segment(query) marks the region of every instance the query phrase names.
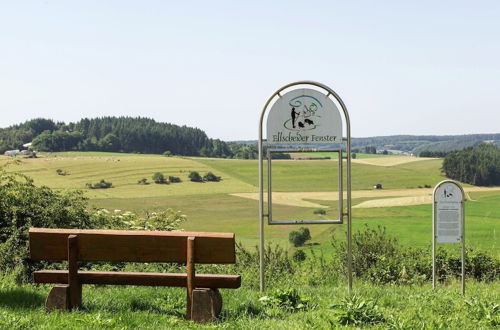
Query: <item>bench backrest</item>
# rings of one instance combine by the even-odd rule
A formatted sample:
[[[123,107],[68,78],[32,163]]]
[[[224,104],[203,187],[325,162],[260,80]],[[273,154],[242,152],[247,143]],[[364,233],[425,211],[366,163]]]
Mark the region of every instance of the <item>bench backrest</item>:
[[[68,259],[68,235],[78,235],[78,260],[84,261],[135,262],[174,262],[185,263],[187,258],[187,237],[195,237],[195,252],[194,259],[195,263],[205,263],[218,264],[235,263],[235,235],[231,233],[177,232],[133,231],[111,230],[87,230],[31,228],[29,232],[30,255],[32,260],[41,260],[60,261]]]

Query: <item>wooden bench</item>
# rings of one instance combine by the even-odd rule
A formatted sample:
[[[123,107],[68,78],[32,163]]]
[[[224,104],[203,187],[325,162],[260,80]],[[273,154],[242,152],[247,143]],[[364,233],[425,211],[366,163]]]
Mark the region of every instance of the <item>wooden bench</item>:
[[[222,306],[222,299],[217,289],[222,288],[237,289],[241,284],[241,275],[233,275],[195,274],[195,264],[228,264],[235,263],[235,236],[231,233],[173,232],[102,230],[86,230],[31,228],[29,232],[30,255],[32,260],[58,261],[68,260],[68,270],[42,270],[34,272],[34,282],[39,283],[50,283],[61,284],[52,289],[46,301],[46,309],[70,309],[81,306],[82,284],[128,285],[151,286],[186,287],[187,291],[187,307],[186,318],[201,322],[209,321],[218,316]],[[187,265],[187,273],[151,273],[127,272],[78,271],[78,261],[93,262],[99,261],[110,262],[166,262],[183,263]]]

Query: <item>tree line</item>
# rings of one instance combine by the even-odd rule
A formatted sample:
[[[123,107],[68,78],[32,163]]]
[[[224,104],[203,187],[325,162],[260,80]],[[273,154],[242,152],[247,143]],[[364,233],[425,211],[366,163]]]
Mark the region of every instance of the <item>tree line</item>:
[[[495,185],[500,185],[500,149],[493,145],[484,143],[474,147],[469,147],[457,152],[452,152],[447,155],[444,160],[442,169],[449,178],[474,185],[486,186]]]
[[[98,151],[161,154],[167,152],[174,155],[196,156],[226,158],[253,158],[256,153],[251,147],[235,143],[228,143],[221,140],[208,138],[205,132],[200,129],[160,122],[147,118],[135,117],[103,117],[91,119],[86,118],[74,123],[55,122],[49,119],[39,118],[27,121],[21,124],[11,126],[0,130],[0,153],[10,149],[21,149],[23,143],[31,142],[34,150],[50,152],[69,151]]]

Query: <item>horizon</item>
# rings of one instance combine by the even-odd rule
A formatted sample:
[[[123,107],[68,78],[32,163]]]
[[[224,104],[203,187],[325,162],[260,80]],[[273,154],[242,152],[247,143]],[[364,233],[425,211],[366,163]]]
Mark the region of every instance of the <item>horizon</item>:
[[[494,1],[437,3],[428,1],[416,3],[383,2],[335,3],[317,1],[306,4],[296,2],[210,3],[166,3],[154,0],[146,5],[132,2],[107,2],[63,3],[45,1],[28,3],[0,3],[0,29],[10,32],[0,35],[0,41],[4,47],[0,60],[4,64],[0,72],[0,126],[5,127],[36,117],[53,118],[57,121],[74,122],[82,117],[113,116],[140,116],[174,124],[200,128],[210,137],[228,141],[257,139],[259,114],[268,97],[281,86],[297,80],[310,79],[326,84],[337,92],[346,104],[351,118],[353,137],[408,135],[466,135],[497,131],[500,120],[500,101],[497,90],[500,83],[500,26],[497,21],[500,14],[500,3]]]
[[[500,132],[482,132],[480,133],[456,134],[400,134],[384,135],[362,136],[352,136],[353,139],[374,138],[392,137],[401,136],[411,136],[434,137],[432,136],[441,137],[445,137],[449,136],[453,137],[458,136],[464,136],[487,135],[496,135],[500,134]],[[108,117],[121,117],[140,118],[127,115],[123,115],[121,116],[102,116],[89,118],[85,117],[75,121],[68,122],[64,121],[64,124],[76,123],[83,119],[90,119]],[[221,139],[217,137],[207,135],[208,138],[219,139],[228,142],[258,141],[258,138],[252,139],[247,139],[225,140]],[[158,123],[163,123],[175,125],[180,126],[185,126],[174,123],[159,121],[154,118],[142,117],[141,118],[151,119]],[[36,118],[27,119],[27,121],[37,119],[45,119],[52,120],[55,124],[62,121],[51,118],[47,118],[40,117]],[[25,121],[17,123],[4,127],[0,127],[0,129],[4,129],[13,126],[23,124]],[[192,128],[201,129],[200,127],[190,127]],[[206,133],[208,132],[202,130]]]

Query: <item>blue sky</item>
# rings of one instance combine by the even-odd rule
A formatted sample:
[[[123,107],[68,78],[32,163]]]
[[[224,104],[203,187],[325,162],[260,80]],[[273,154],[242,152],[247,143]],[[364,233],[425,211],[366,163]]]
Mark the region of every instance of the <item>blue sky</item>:
[[[353,137],[400,134],[463,134],[500,132],[500,1],[190,1],[0,1],[0,128],[35,117],[43,117],[69,122],[82,118],[109,115],[146,116],[162,121],[202,128],[211,137],[227,140],[256,139],[259,114],[264,103],[276,89],[289,82],[306,79],[319,81],[332,87],[344,100],[350,112]]]

